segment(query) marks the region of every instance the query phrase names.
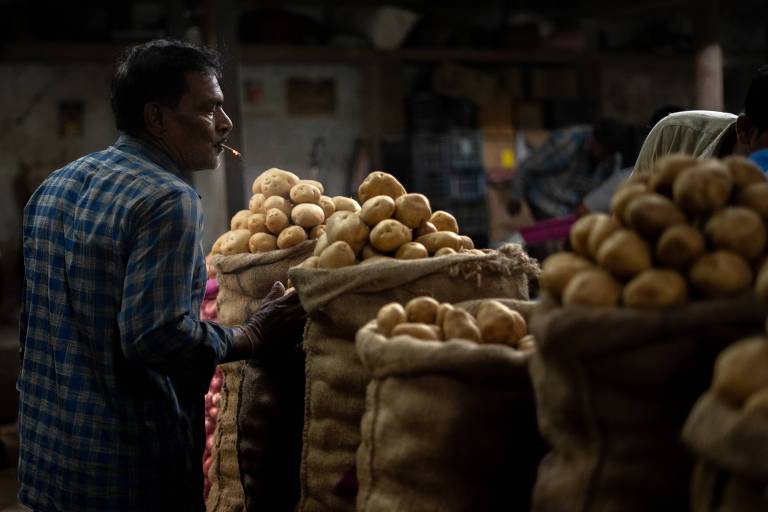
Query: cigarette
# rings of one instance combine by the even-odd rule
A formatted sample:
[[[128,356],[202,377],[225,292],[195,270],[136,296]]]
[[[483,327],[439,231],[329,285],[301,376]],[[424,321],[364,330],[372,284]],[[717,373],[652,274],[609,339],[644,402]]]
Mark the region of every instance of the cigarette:
[[[242,159],[242,153],[239,151],[235,149],[224,144],[220,144],[224,149],[229,150],[232,154],[234,156]]]

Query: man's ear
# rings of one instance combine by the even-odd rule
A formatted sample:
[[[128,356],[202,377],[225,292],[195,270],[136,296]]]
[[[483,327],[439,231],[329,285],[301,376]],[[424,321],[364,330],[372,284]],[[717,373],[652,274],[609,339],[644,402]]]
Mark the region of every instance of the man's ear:
[[[748,145],[750,144],[750,137],[753,130],[753,127],[748,117],[744,114],[740,114],[737,118],[736,123],[736,130],[737,140],[739,144]]]
[[[157,138],[161,138],[165,135],[166,129],[166,122],[164,110],[160,104],[156,102],[149,102],[145,104],[143,114],[146,130],[153,136]]]

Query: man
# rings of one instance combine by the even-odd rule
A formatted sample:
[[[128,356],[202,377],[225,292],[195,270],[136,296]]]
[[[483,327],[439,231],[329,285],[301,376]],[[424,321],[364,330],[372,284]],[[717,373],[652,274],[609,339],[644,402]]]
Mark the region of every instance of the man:
[[[649,173],[655,160],[665,155],[680,152],[699,158],[721,158],[733,154],[747,156],[754,152],[768,147],[768,64],[758,69],[751,82],[746,96],[744,112],[738,116],[728,113],[705,111],[688,111],[671,114],[658,122],[651,131],[643,144],[634,168],[633,175]]]
[[[579,125],[554,131],[546,142],[521,163],[512,181],[512,199],[508,206],[511,214],[515,214],[524,198],[534,216],[538,220],[574,214],[584,196],[622,167],[622,151],[628,142],[628,127],[615,121],[603,120],[593,125]]]
[[[281,298],[283,287],[276,285],[264,305],[246,324],[231,329],[197,319],[207,276],[201,242],[202,215],[199,195],[184,180],[192,171],[215,168],[232,124],[222,107],[221,64],[216,52],[176,41],[160,40],[131,48],[119,61],[112,83],[112,105],[120,138],[107,150],[87,155],[52,173],[35,192],[25,208],[23,234],[25,273],[20,332],[22,363],[18,384],[20,395],[19,501],[37,511],[107,511],[202,510],[203,397],[217,363],[253,357],[297,345],[305,315],[294,293]]]

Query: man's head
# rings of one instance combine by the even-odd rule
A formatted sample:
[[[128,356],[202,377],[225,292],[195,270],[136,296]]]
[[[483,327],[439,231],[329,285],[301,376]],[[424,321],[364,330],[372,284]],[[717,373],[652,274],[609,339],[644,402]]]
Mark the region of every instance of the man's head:
[[[222,149],[220,145],[232,128],[232,123],[222,108],[223,97],[219,84],[222,72],[222,65],[218,54],[213,50],[173,40],[157,40],[131,48],[118,60],[112,82],[111,102],[118,130],[150,141],[169,155],[183,171],[191,171],[216,168]]]
[[[744,154],[749,154],[758,150],[768,148],[768,65],[764,65],[758,69],[751,82],[745,100],[744,113],[739,116],[736,127],[739,144],[745,148]]]

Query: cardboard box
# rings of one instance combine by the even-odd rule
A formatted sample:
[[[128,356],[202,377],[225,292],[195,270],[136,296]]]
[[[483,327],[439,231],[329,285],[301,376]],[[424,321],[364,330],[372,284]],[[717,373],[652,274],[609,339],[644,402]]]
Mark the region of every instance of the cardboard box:
[[[518,162],[517,139],[516,134],[514,132],[504,135],[491,135],[485,134],[483,138],[483,165],[486,175],[486,179],[490,182],[495,183],[507,181],[513,176]]]
[[[514,124],[517,129],[528,130],[543,130],[545,127],[545,113],[544,104],[539,101],[519,101],[514,104],[515,116],[515,122]]]
[[[495,186],[491,187],[489,186],[487,190],[487,195],[489,218],[489,240],[491,244],[498,243],[508,239],[513,233],[520,230],[521,228],[533,225],[535,221],[527,204],[523,201],[520,212],[515,215],[510,214],[507,207],[507,203],[509,196],[504,187]]]

